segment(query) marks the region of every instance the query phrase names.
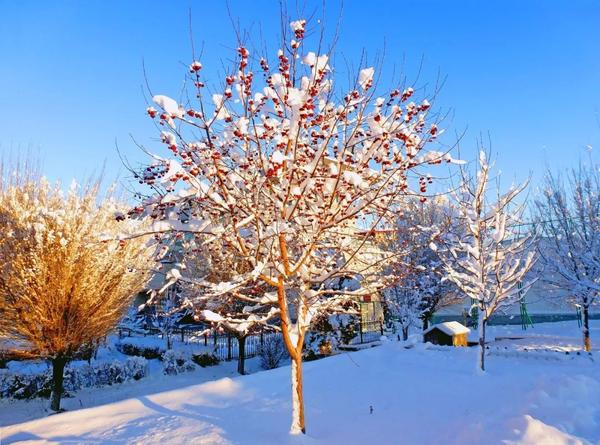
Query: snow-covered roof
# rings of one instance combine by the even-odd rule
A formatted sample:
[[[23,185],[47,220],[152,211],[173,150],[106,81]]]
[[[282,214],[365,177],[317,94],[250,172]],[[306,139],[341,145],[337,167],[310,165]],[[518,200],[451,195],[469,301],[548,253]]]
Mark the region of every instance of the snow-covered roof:
[[[466,334],[470,332],[470,329],[466,327],[460,323],[456,321],[448,321],[450,322],[445,322],[433,325],[424,332],[425,334],[437,328],[441,331],[450,336],[461,334]]]

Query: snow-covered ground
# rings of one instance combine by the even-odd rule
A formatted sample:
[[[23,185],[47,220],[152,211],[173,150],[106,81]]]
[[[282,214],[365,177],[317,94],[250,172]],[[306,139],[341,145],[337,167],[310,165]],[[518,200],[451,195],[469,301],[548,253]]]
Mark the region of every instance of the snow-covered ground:
[[[341,355],[305,364],[305,384],[308,436],[290,438],[288,431],[291,410],[289,368],[285,367],[241,377],[222,377],[228,366],[232,375],[234,363],[173,377],[151,378],[110,388],[92,389],[65,402],[67,409],[79,408],[77,400],[100,404],[119,397],[125,400],[92,408],[73,411],[3,427],[0,431],[2,443],[153,444],[394,444],[600,444],[600,349],[596,347],[592,355],[577,353],[581,342],[576,321],[536,326],[524,333],[518,326],[492,326],[489,337],[526,337],[518,340],[503,340],[489,344],[488,370],[483,376],[475,370],[477,348],[452,348],[418,344],[408,350],[403,342],[389,341],[378,347]],[[23,420],[22,412],[39,402],[14,401],[0,404],[2,422],[12,418],[15,423]],[[600,321],[592,323],[592,339],[600,342]],[[211,373],[218,379],[195,384],[211,377]]]

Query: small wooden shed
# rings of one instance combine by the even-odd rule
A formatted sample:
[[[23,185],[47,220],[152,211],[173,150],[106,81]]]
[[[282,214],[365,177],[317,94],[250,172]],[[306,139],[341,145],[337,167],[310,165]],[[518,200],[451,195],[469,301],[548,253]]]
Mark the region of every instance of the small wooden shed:
[[[433,325],[423,333],[425,343],[426,341],[434,344],[452,346],[468,346],[468,336],[470,329],[456,321],[451,321]]]

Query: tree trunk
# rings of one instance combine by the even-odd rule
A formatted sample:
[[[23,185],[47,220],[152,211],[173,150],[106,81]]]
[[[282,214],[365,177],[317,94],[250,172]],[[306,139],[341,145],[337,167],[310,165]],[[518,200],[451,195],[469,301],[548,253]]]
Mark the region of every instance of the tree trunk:
[[[403,341],[407,341],[408,340],[408,336],[409,328],[407,327],[402,327],[402,331]]]
[[[62,355],[52,359],[52,365],[53,369],[52,376],[52,385],[51,408],[52,410],[57,412],[60,411],[60,405],[63,389],[64,369],[67,361]]]
[[[478,308],[478,326],[479,342],[480,350],[478,366],[481,371],[485,371],[485,332],[486,324],[487,320],[485,312]]]
[[[237,338],[238,342],[238,367],[237,369],[239,374],[244,375],[245,373],[245,350],[246,336],[242,336]]]
[[[429,324],[431,317],[431,315],[427,315],[424,315],[422,319],[423,331],[427,330],[429,328]]]
[[[306,316],[308,309],[304,300],[298,306],[298,316],[297,325],[304,326],[304,329],[299,329],[298,335],[292,340],[289,327],[290,322],[283,276],[278,276],[277,289],[278,305],[280,310],[281,328],[284,342],[287,350],[292,360],[291,369],[292,391],[292,423],[290,429],[290,434],[298,435],[306,433],[304,411],[302,367],[302,351],[304,343],[304,337],[309,323],[301,323],[301,321],[306,321]],[[284,244],[280,235],[280,244]]]
[[[306,434],[305,425],[303,392],[302,361],[302,356],[299,352],[296,357],[292,357],[292,364],[291,368],[292,374],[292,423],[290,431],[291,434]]]
[[[589,328],[589,309],[587,304],[582,307],[582,326],[583,330],[584,350],[590,353],[591,349],[591,344]]]

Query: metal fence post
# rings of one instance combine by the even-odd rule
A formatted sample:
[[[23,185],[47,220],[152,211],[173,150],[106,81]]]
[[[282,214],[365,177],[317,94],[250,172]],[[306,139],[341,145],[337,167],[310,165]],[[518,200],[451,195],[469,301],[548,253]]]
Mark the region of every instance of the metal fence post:
[[[227,360],[231,360],[232,358],[232,348],[231,339],[231,335],[229,332],[227,335],[227,345],[228,351],[227,356]]]

